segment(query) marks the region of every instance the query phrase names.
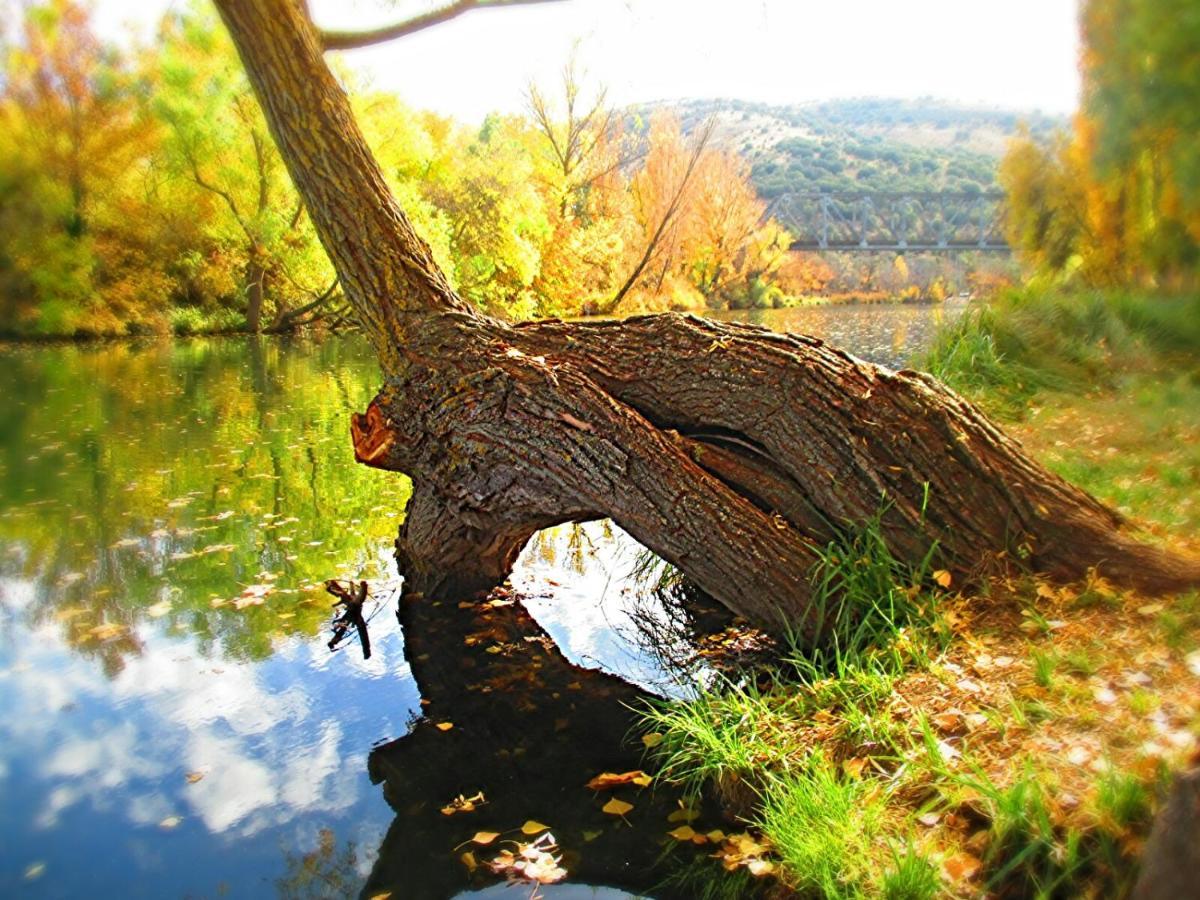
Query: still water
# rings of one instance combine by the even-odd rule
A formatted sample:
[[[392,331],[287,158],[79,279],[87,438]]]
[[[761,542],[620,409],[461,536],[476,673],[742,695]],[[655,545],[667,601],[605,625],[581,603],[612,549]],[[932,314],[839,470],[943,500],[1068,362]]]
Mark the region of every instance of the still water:
[[[389,602],[396,588],[389,550],[409,488],[404,479],[354,464],[347,437],[348,414],[364,408],[376,388],[377,368],[364,341],[351,337],[319,342],[237,339],[0,349],[0,897],[354,897],[388,873],[430,864],[404,861],[403,801],[392,795],[394,809],[367,776],[371,749],[408,734],[422,716],[422,698],[404,657],[404,639]],[[679,690],[669,665],[639,635],[636,619],[652,604],[629,575],[637,547],[614,528],[596,524],[542,535],[526,550],[512,581],[530,597],[529,610],[572,663],[607,671],[662,694]],[[810,332],[875,361],[897,365],[925,342],[943,311],[926,307],[877,306],[760,312],[741,316],[771,328]],[[355,644],[333,653],[326,647],[331,600],[320,584],[331,577],[369,579],[372,657],[366,661]],[[391,888],[393,897],[450,897],[469,886],[458,868],[434,887]],[[618,898],[630,893],[576,885],[545,890],[549,898]],[[494,886],[470,897],[528,897],[529,891]]]

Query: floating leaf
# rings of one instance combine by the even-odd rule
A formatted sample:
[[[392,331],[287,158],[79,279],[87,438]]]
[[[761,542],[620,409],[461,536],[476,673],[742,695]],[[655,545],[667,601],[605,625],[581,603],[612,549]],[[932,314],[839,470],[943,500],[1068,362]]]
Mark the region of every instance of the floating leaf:
[[[549,826],[532,819],[525,822],[521,829],[522,833],[528,835],[532,835],[549,830]]]
[[[586,786],[591,789],[597,791],[611,789],[629,784],[633,784],[643,787],[649,786],[651,782],[651,777],[641,770],[635,770],[618,774],[614,773],[603,773],[591,779]]]
[[[466,813],[473,812],[478,806],[487,802],[482,791],[471,797],[467,797],[460,795],[453,800],[450,804],[441,808],[441,813],[448,816],[460,813]]]
[[[681,822],[690,823],[699,817],[699,812],[691,808],[681,806],[681,808],[676,810],[669,814],[667,818],[669,822]]]
[[[460,855],[461,862],[468,868],[468,871],[473,872],[479,866],[473,852],[467,851]]]
[[[602,807],[602,811],[611,815],[622,816],[633,809],[633,804],[620,800],[616,798],[612,798]]]
[[[591,842],[601,835],[603,832],[599,830],[585,830],[581,833],[585,842]]]
[[[689,841],[698,835],[690,825],[682,825],[666,833],[678,841]]]
[[[481,845],[486,845],[490,844],[499,836],[499,832],[480,831],[475,834],[471,840],[475,843]]]

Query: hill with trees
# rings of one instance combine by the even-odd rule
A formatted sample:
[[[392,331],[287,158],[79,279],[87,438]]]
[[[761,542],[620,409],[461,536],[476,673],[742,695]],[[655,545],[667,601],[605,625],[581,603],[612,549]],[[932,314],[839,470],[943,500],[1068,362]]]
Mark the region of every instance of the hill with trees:
[[[977,108],[955,105],[930,98],[912,100],[857,98],[780,106],[737,100],[707,99],[645,104],[630,109],[632,120],[645,119],[664,107],[680,118],[686,133],[711,118],[717,120],[717,141],[739,153],[750,163],[753,181],[761,196],[768,200],[788,191],[998,191],[997,164],[1012,138],[1023,132],[1042,139],[1065,124],[1065,119],[1036,112]]]

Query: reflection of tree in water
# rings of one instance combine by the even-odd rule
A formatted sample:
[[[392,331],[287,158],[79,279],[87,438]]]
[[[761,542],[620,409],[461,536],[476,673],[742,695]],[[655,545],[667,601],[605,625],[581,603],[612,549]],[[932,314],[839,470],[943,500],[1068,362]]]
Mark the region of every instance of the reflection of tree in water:
[[[650,696],[619,678],[570,664],[512,594],[503,589],[485,598],[453,603],[427,603],[422,597],[403,597],[399,613],[406,639],[405,652],[422,692],[426,717],[405,737],[373,750],[369,763],[372,779],[384,783],[384,795],[396,813],[361,897],[387,892],[414,900],[440,900],[499,879],[485,867],[501,850],[532,839],[519,830],[529,819],[546,825],[554,836],[572,881],[644,892],[661,882],[675,860],[687,860],[706,851],[665,836],[682,799],[665,785],[646,790],[629,784],[613,792],[589,790],[586,783],[601,772],[626,772],[644,767],[643,746],[632,737],[638,709]],[[481,793],[487,801],[468,813],[447,815],[442,811],[456,799]],[[601,808],[615,796],[633,805],[622,817],[605,813]],[[718,827],[715,811],[705,809],[696,827]],[[501,833],[486,846],[471,842],[480,831]],[[669,890],[654,893],[661,898],[693,896]]]
[[[353,842],[348,842],[340,848],[333,832],[328,829],[321,829],[318,836],[318,846],[307,854],[284,850],[285,874],[275,882],[280,900],[324,900],[328,898],[343,898],[353,896],[362,882],[357,869],[357,852]]]
[[[536,532],[530,540],[526,551],[546,566],[562,568],[579,575],[585,574],[589,560],[595,557],[597,550],[596,545],[588,531],[588,524],[593,524],[603,541],[611,542],[613,538],[612,522],[607,519],[592,523],[566,523]]]
[[[125,658],[140,651],[135,629],[146,621],[192,638],[204,653],[243,659],[264,659],[284,635],[317,633],[327,618],[328,602],[319,584],[332,574],[373,576],[378,550],[391,542],[409,485],[355,465],[348,449],[345,418],[373,389],[378,367],[350,341],[272,342],[238,339],[200,339],[163,345],[44,348],[7,353],[0,380],[0,574],[33,585],[33,601],[21,611],[33,627],[50,624],[81,654],[98,659],[109,676],[121,670]],[[252,585],[265,585],[262,598],[239,596]]]

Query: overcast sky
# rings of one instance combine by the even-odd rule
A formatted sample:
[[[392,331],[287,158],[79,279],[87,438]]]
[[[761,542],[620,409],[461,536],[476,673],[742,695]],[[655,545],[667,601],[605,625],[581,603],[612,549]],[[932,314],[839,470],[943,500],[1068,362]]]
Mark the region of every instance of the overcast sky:
[[[476,121],[490,110],[519,111],[525,85],[532,79],[551,83],[575,45],[593,81],[607,84],[613,103],[694,97],[725,97],[780,103],[858,96],[914,98],[928,96],[975,105],[1060,113],[1074,110],[1078,97],[1076,0],[755,0],[566,0],[521,8],[479,11],[400,41],[344,54],[347,61],[378,87],[394,90],[413,105]],[[404,0],[390,5],[378,0],[313,0],[314,17],[324,26],[351,28],[376,24],[442,4],[428,0]],[[114,35],[125,21],[136,21],[145,29],[167,8],[184,0],[94,0],[104,33]]]

